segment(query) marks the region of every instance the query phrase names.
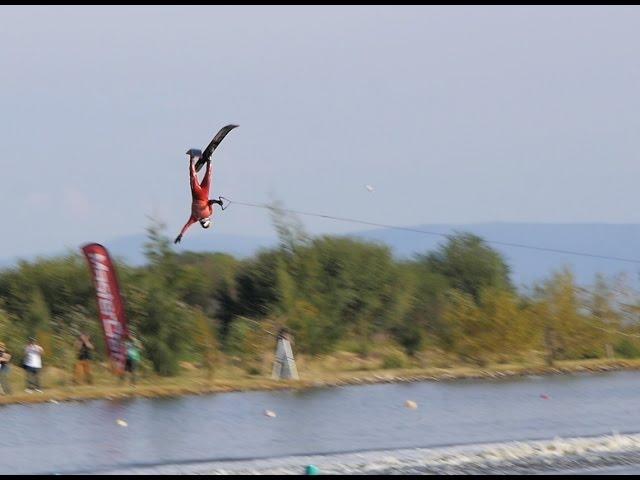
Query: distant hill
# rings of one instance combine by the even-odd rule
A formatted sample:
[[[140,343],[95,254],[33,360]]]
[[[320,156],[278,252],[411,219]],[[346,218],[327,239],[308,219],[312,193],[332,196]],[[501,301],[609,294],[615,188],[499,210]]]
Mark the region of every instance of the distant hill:
[[[422,225],[411,227],[436,233],[449,234],[456,232],[470,232],[488,240],[529,245],[541,247],[634,259],[640,259],[640,224],[552,224],[530,223],[483,223],[479,224],[443,225]],[[513,277],[516,284],[530,284],[545,278],[554,270],[567,266],[571,267],[580,283],[587,284],[592,283],[597,272],[607,275],[627,273],[632,281],[637,282],[640,265],[617,261],[538,251],[495,245],[491,245],[505,256],[512,269]],[[397,256],[405,257],[432,250],[445,239],[439,237],[396,230],[381,229],[358,233],[356,236],[381,242],[391,246]]]
[[[443,234],[451,234],[455,232],[470,232],[490,240],[634,259],[640,257],[640,224],[553,224],[531,223],[482,223],[454,225],[434,224],[419,225],[412,228]],[[624,272],[637,284],[640,266],[623,262],[492,245],[505,256],[512,268],[513,278],[517,285],[527,284],[544,279],[554,270],[567,266],[571,267],[582,285],[592,283],[595,274],[599,272],[609,276]],[[209,235],[191,237],[180,246],[180,250],[203,252],[214,251],[228,253],[241,258],[249,256],[261,248],[277,245],[275,236],[265,237],[238,235],[216,234],[214,242]],[[377,229],[352,233],[348,236],[379,242],[389,245],[397,257],[405,258],[435,249],[446,238],[435,235],[427,235],[397,230]],[[115,238],[105,244],[116,257],[122,258],[135,265],[144,264],[143,245],[146,238],[144,234]],[[14,264],[15,260],[0,261],[0,267]]]
[[[217,234],[213,236],[191,236],[180,245],[176,250],[181,251],[208,252],[213,251],[227,253],[240,258],[251,256],[259,249],[276,245],[278,240],[274,237],[265,237],[223,234]],[[107,248],[114,258],[126,260],[131,265],[138,266],[145,263],[144,246],[147,240],[146,234],[141,233],[119,237],[101,242]],[[5,268],[13,266],[20,260],[32,261],[38,257],[47,257],[66,254],[70,250],[60,250],[52,252],[45,252],[13,258],[0,259],[0,268]]]
[[[443,224],[429,224],[414,226],[412,228],[443,234],[451,234],[457,232],[470,232],[487,240],[582,252],[626,258],[640,258],[640,224],[552,224],[530,223],[482,223],[453,225]],[[612,276],[625,271],[636,282],[640,266],[623,262],[492,245],[504,255],[511,266],[514,280],[518,285],[531,283],[545,278],[554,270],[570,266],[581,284],[591,283],[597,272]],[[348,236],[389,244],[396,256],[405,258],[433,250],[444,241],[444,237],[387,229],[378,229],[352,233]],[[277,244],[275,237],[258,237],[235,235],[217,235],[215,250],[241,257],[249,256],[262,247],[269,247]],[[116,239],[110,244],[111,251],[136,264],[143,263],[142,246],[145,240],[144,234]],[[195,251],[212,251],[212,245],[209,237],[193,237],[180,248]]]

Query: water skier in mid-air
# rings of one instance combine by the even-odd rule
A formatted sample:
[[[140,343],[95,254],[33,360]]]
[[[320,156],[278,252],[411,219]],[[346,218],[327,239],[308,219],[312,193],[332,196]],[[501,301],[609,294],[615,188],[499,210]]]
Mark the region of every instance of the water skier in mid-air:
[[[173,243],[180,243],[184,234],[193,223],[200,222],[201,226],[206,229],[211,226],[214,211],[213,204],[218,204],[224,209],[223,203],[221,197],[216,200],[209,199],[210,191],[212,180],[212,164],[211,157],[212,153],[229,131],[238,126],[236,125],[227,125],[218,132],[211,142],[203,152],[197,149],[191,149],[186,152],[189,157],[189,166],[190,186],[192,198],[191,213],[190,217]],[[197,173],[205,163],[207,167],[203,181],[199,182]]]

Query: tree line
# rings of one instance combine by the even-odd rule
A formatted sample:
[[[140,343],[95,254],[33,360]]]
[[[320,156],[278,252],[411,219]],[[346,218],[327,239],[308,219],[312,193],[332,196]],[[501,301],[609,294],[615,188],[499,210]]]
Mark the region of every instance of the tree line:
[[[260,358],[275,345],[270,334],[285,326],[294,334],[296,353],[319,357],[347,349],[364,357],[374,354],[381,344],[394,345],[408,361],[427,352],[437,353],[456,362],[483,365],[500,362],[546,361],[549,365],[558,360],[640,356],[639,302],[635,291],[621,278],[611,280],[598,275],[590,287],[580,287],[569,269],[551,272],[546,280],[521,290],[514,287],[506,259],[479,237],[466,233],[451,235],[437,250],[409,259],[396,259],[386,245],[340,236],[309,237],[296,220],[274,209],[274,222],[281,243],[276,247],[262,250],[246,260],[220,253],[177,253],[159,222],[151,222],[145,247],[146,265],[137,267],[115,260],[132,331],[143,343],[145,356],[159,375],[178,375],[180,360],[190,360],[212,370],[220,358],[232,359],[250,372],[259,372]],[[36,334],[53,365],[68,366],[75,358],[73,342],[79,332],[87,332],[95,339],[102,339],[92,282],[83,256],[72,252],[63,256],[20,263],[0,272],[0,337],[14,353],[22,350],[26,337]],[[104,345],[96,340],[97,357],[105,359]],[[388,365],[402,366],[402,359]]]

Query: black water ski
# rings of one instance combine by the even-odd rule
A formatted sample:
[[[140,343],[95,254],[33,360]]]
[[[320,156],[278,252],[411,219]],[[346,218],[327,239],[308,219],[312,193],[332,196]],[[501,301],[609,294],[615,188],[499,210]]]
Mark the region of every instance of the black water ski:
[[[201,171],[200,170],[211,157],[214,151],[217,147],[222,141],[229,132],[239,126],[231,124],[221,128],[206,148],[202,154],[201,158],[197,162],[195,166],[197,172]]]

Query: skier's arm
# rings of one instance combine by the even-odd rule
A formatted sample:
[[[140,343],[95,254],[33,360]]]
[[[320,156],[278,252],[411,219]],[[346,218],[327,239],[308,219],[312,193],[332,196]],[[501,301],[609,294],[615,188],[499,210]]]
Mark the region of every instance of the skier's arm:
[[[180,233],[173,242],[176,244],[180,243],[182,237],[189,227],[197,221],[192,215],[187,222],[183,227]]]

